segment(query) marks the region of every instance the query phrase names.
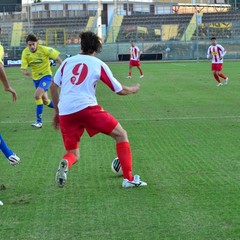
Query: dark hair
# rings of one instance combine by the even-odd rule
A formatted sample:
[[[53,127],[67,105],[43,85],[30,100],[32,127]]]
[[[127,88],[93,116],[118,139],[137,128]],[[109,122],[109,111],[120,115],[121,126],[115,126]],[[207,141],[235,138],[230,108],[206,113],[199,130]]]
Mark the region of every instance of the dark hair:
[[[216,40],[216,37],[212,37],[211,40]]]
[[[101,52],[102,45],[101,40],[101,38],[94,33],[90,31],[86,31],[88,32],[81,32],[79,35],[79,36],[81,40],[81,50],[86,54],[91,54],[95,52],[97,53]]]
[[[38,38],[33,34],[29,34],[26,39],[26,44],[28,41],[37,42],[38,40]]]

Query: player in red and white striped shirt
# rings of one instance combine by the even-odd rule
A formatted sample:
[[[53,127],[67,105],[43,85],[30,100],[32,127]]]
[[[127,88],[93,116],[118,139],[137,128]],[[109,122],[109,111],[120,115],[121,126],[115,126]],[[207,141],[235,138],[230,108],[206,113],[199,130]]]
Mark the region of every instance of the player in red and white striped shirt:
[[[222,73],[223,63],[223,58],[226,53],[225,49],[219,44],[217,44],[217,41],[215,37],[212,37],[211,40],[211,46],[209,46],[207,54],[207,58],[209,58],[212,54],[212,63],[211,67],[214,77],[218,83],[217,86],[221,86],[223,85],[221,80],[219,79],[222,78],[224,79],[224,83],[227,84],[228,82],[228,77]]]
[[[130,50],[130,54],[129,71],[128,78],[132,78],[132,67],[137,67],[140,73],[140,78],[144,77],[143,72],[140,66],[141,65],[140,62],[140,56],[141,54],[139,48],[136,46],[134,41],[132,40],[130,41],[131,45]]]
[[[67,178],[68,170],[80,159],[79,143],[85,130],[91,138],[98,133],[103,133],[113,138],[116,143],[116,152],[122,168],[124,179],[122,184],[123,188],[142,186],[146,186],[148,183],[141,181],[138,175],[133,176],[132,171],[132,155],[127,133],[116,119],[99,105],[96,98],[96,91],[97,83],[101,80],[112,91],[119,95],[127,95],[139,92],[139,83],[132,86],[124,86],[115,78],[107,65],[99,59],[95,57],[96,53],[100,51],[102,47],[101,39],[95,34],[91,32],[84,32],[80,34],[81,42],[81,47],[82,53],[69,58],[65,59],[55,74],[51,87],[52,98],[56,112],[54,119],[54,124],[55,128],[60,127],[66,152],[61,161],[56,176],[59,187],[63,187]],[[61,88],[60,95],[58,89]]]

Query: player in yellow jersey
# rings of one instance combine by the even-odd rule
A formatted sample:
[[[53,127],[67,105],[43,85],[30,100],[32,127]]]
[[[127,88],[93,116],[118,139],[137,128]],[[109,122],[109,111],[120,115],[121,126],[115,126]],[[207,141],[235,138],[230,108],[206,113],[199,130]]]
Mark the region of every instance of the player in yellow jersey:
[[[57,64],[61,64],[62,60],[59,56],[60,52],[50,47],[44,46],[39,44],[38,39],[34,34],[29,34],[26,39],[27,47],[23,50],[21,60],[22,61],[21,66],[21,70],[23,74],[32,78],[36,89],[34,94],[36,105],[36,122],[31,124],[33,127],[40,128],[42,127],[42,121],[43,105],[47,105],[49,107],[53,108],[53,103],[48,97],[47,92],[52,80],[52,73],[50,65],[50,59],[56,60]],[[28,67],[30,67],[31,71],[28,70]]]

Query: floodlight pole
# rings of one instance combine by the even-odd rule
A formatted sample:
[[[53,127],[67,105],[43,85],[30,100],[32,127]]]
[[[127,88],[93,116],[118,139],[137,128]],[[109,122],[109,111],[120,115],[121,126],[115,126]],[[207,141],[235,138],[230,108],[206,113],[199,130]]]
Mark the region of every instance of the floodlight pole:
[[[198,21],[198,12],[196,12],[196,47],[197,57],[197,61],[199,61],[199,36]]]
[[[29,0],[27,0],[27,14],[28,28],[28,32],[30,32],[30,7]]]
[[[32,1],[31,0],[27,0],[26,10],[27,12],[27,18],[28,28],[28,32],[30,32],[31,26],[31,20],[30,22],[31,18],[31,11]]]
[[[97,33],[100,38],[102,38],[102,26],[101,11],[101,0],[98,0],[98,4],[97,15]]]
[[[118,15],[118,5],[117,0],[114,0],[114,14],[117,15]],[[127,7],[128,8],[128,5],[129,5],[127,2]],[[127,9],[127,12],[129,10]],[[128,15],[128,14],[127,13],[127,15]]]

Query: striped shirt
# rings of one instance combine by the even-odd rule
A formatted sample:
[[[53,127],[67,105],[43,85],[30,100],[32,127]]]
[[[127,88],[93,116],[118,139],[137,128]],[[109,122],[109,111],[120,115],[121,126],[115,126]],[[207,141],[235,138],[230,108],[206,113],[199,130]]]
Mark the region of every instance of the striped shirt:
[[[139,60],[140,56],[140,51],[138,47],[136,46],[132,47],[130,47],[130,60]]]
[[[212,54],[212,62],[214,65],[214,63],[218,64],[219,63],[223,63],[223,58],[226,53],[225,49],[220,45],[218,44],[214,46],[213,45],[209,46],[207,54],[207,58],[209,58]]]

